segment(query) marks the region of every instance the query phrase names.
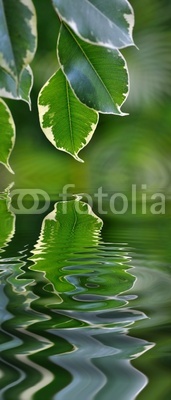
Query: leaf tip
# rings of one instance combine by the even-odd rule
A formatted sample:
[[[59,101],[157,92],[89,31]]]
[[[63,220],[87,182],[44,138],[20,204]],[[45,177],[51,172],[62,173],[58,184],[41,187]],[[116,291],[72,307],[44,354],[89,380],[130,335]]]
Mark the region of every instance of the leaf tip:
[[[0,161],[0,164],[4,165],[4,166],[10,173],[15,174],[15,173],[12,169],[8,162],[7,163],[2,161]]]
[[[29,99],[29,101],[27,103],[29,107],[29,110],[31,113],[32,109],[31,99]]]
[[[6,166],[6,167],[10,173],[14,175],[15,173],[12,169],[10,165],[8,163],[4,165]]]
[[[72,154],[75,159],[76,160],[81,163],[84,163],[84,159],[83,161],[78,155],[78,153],[73,153],[75,154]]]

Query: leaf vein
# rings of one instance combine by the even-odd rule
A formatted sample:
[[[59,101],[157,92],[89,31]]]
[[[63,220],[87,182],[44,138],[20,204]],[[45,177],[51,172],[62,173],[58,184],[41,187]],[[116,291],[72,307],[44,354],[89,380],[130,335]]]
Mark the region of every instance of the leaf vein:
[[[72,123],[71,112],[69,97],[69,93],[67,80],[65,78],[66,84],[66,97],[67,101],[68,115],[69,120],[70,132],[71,143],[72,145],[73,151],[75,154],[74,145],[73,129]]]

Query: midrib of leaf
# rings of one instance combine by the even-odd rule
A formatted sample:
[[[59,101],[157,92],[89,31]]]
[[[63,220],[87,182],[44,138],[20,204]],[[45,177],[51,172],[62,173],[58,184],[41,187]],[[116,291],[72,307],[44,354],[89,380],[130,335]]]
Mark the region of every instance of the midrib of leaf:
[[[15,64],[15,68],[17,73],[16,62],[15,55],[13,51],[12,43],[10,34],[9,29],[7,24],[7,20],[4,7],[3,0],[2,1],[2,6],[4,18],[5,23],[8,34],[9,40],[10,38],[10,43],[13,57]],[[10,73],[6,71],[6,70],[4,71],[8,73]],[[13,75],[12,76],[13,78]]]
[[[71,34],[76,43],[82,52],[84,56],[88,62],[95,73],[96,75],[99,79],[102,84],[102,85],[108,94],[113,104],[113,99],[109,91],[108,90],[108,89],[104,83],[102,79],[92,64],[90,60],[84,51],[81,46],[73,35],[72,31],[67,27],[68,30]],[[67,26],[64,23],[65,27]]]
[[[68,83],[66,79],[66,96],[67,100],[68,112],[69,121],[70,129],[70,134],[71,142],[74,154],[75,154],[74,143],[73,130],[72,125],[71,112],[70,107],[69,98]]]
[[[75,217],[73,225],[71,232],[72,234],[74,232],[78,219],[77,215],[75,211],[75,206],[74,209],[74,219]]]
[[[103,16],[106,20],[111,22],[113,26],[115,26],[119,31],[120,32],[126,37],[126,35],[119,26],[110,19],[104,14],[93,4],[88,0],[83,0],[86,2],[91,5],[89,6],[93,8],[96,10],[97,10],[97,12]]]

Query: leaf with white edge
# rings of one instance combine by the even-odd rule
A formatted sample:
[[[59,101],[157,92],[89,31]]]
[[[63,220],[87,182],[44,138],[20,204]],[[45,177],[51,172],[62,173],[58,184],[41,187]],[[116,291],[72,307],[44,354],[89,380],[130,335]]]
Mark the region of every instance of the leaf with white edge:
[[[0,100],[0,163],[1,163],[6,166],[8,170],[12,173],[14,173],[11,168],[9,164],[9,158],[11,154],[15,141],[15,125],[10,111],[5,102],[1,99]]]
[[[30,93],[32,88],[33,82],[33,75],[30,66],[26,66],[28,67],[24,68],[20,76],[19,84],[18,85],[13,77],[0,68],[0,97],[8,98],[18,100],[22,100],[28,103],[30,108],[31,108],[31,104]]]
[[[125,59],[118,50],[108,49],[101,46],[94,46],[81,40],[68,28],[66,28],[62,23],[59,36],[57,49],[59,61],[64,72],[74,92],[80,101],[93,109],[103,113],[110,113],[123,115],[120,108],[126,99],[129,91],[128,84],[128,73]]]
[[[30,268],[33,270],[45,272],[47,278],[54,286],[57,292],[64,293],[74,289],[74,284],[68,279],[67,281],[65,267],[72,264],[68,261],[76,253],[80,254],[84,252],[87,253],[91,252],[91,248],[97,246],[99,242],[100,231],[103,224],[102,220],[95,215],[89,205],[83,202],[81,202],[78,196],[76,200],[58,202],[55,206],[53,211],[45,217],[43,221],[39,238],[34,250],[32,251],[33,255],[31,259],[35,264]],[[77,273],[83,273],[79,263],[77,270]],[[87,265],[84,269],[84,274],[91,268]],[[75,272],[71,272],[67,274],[75,275]],[[66,308],[66,303],[64,305]]]
[[[133,45],[132,32],[134,24],[134,15],[132,7],[127,0],[52,0],[54,7],[61,19],[67,23],[79,37],[89,42],[111,48],[122,48]]]
[[[98,113],[82,104],[75,96],[61,70],[58,70],[48,81],[41,90],[39,95],[38,102],[39,115],[41,128],[48,139],[56,148],[72,155],[77,161],[82,161],[78,156],[79,151],[88,144],[96,128],[98,121]]]
[[[18,81],[21,72],[23,68],[29,64],[32,60],[34,56],[37,44],[36,14],[34,6],[31,0],[0,0],[0,38],[1,36],[0,45],[0,67],[12,76]]]

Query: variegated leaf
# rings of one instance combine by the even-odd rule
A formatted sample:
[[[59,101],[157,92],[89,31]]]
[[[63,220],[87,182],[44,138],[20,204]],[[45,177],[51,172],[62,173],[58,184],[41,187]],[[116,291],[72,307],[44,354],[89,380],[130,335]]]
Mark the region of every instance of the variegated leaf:
[[[23,68],[29,64],[32,60],[35,52],[37,43],[36,20],[36,16],[35,9],[31,0],[0,0],[0,67],[12,76],[17,81]]]
[[[70,87],[64,75],[61,70],[58,70],[48,81],[44,86],[39,94],[38,105],[41,128],[50,142],[58,149],[66,152],[72,155],[77,161],[82,161],[78,156],[79,151],[84,147],[85,147],[90,140],[98,123],[98,113],[82,104],[75,96]]]
[[[4,70],[0,69],[0,96],[3,97],[18,100],[22,100],[27,102],[31,109],[31,104],[30,93],[32,88],[33,82],[33,75],[30,66],[27,66],[22,72],[20,76],[19,84],[18,85],[13,77],[4,71]]]
[[[15,125],[10,111],[5,102],[1,99],[0,100],[0,163],[1,163],[6,166],[8,170],[12,173],[14,173],[13,172],[9,164],[9,158],[14,145],[15,139]]]
[[[134,21],[133,9],[127,0],[52,0],[54,7],[61,19],[67,23],[79,37],[89,42],[104,46],[110,48],[123,48],[130,45],[133,45],[132,32]]]
[[[118,50],[108,49],[101,46],[94,46],[79,39],[69,28],[62,24],[59,35],[57,48],[58,56],[61,66],[71,86],[79,100],[91,108],[103,113],[110,113],[123,115],[120,108],[124,102],[128,94],[128,75],[126,61]]]

